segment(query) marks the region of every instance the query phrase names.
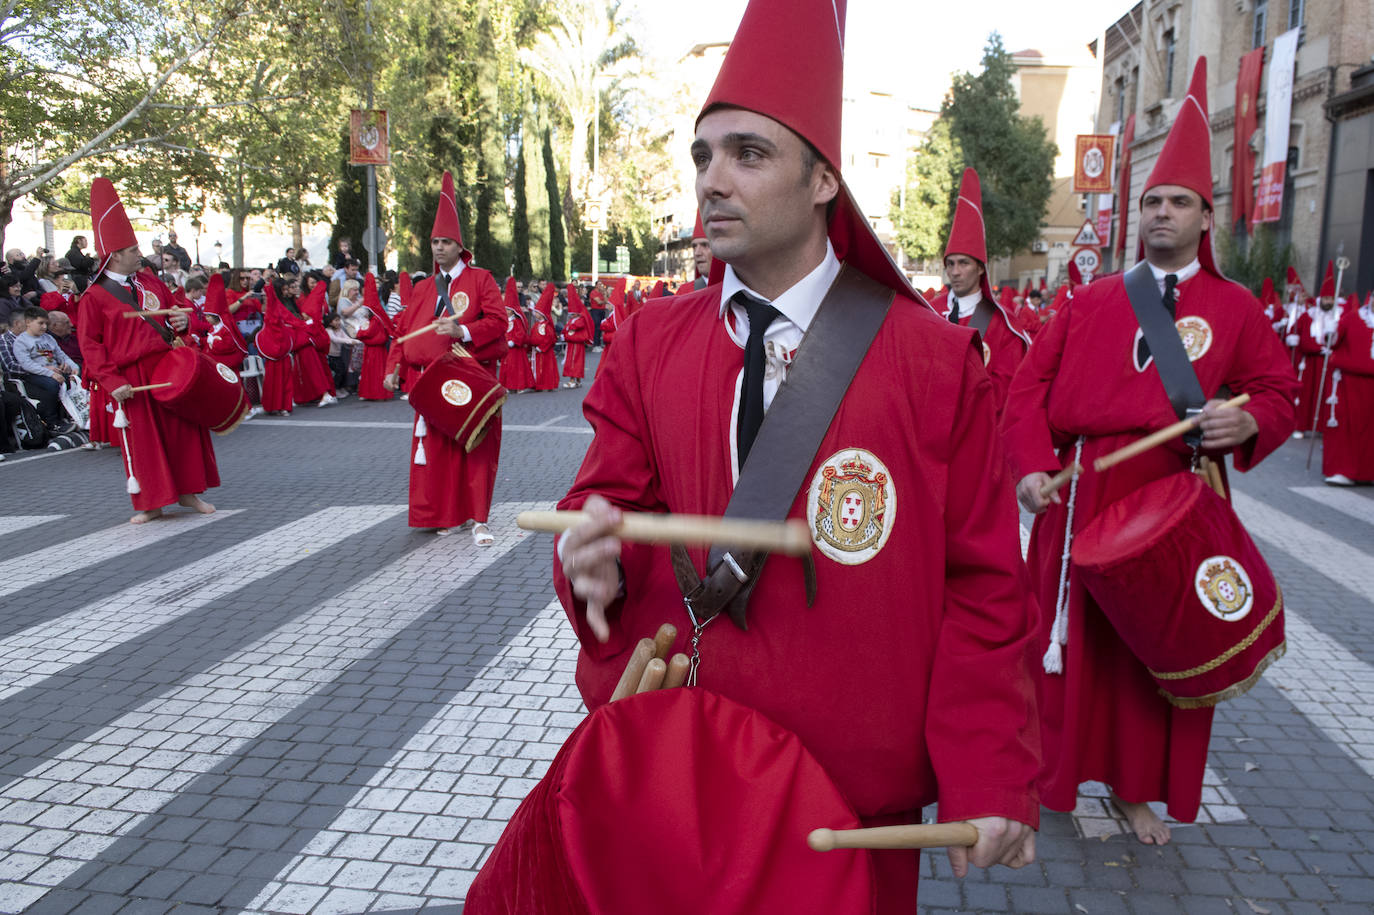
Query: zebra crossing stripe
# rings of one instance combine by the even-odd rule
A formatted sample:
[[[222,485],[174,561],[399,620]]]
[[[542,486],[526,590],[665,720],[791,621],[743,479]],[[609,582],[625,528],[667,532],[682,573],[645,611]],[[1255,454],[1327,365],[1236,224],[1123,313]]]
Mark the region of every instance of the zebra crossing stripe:
[[[1232,490],[1232,503],[1249,533],[1291,556],[1321,576],[1332,580],[1374,603],[1374,557],[1326,533],[1301,522],[1282,512],[1238,491]]]
[[[1320,487],[1291,487],[1290,491],[1303,496],[1329,508],[1370,525],[1374,525],[1374,499],[1367,498],[1349,490],[1334,489],[1327,486]]]
[[[235,514],[242,510],[222,510],[208,515],[192,512],[169,514],[155,522],[141,525],[122,524],[67,541],[62,544],[63,555],[61,562],[53,562],[50,549],[35,552],[16,558],[0,583],[0,598],[30,587],[82,570],[125,553],[135,552],[172,537],[198,529]]]
[[[366,657],[522,541],[526,535],[512,528],[499,532],[491,547],[460,546],[442,538],[430,541],[311,610],[66,749],[0,789],[0,825],[26,823],[40,814],[48,820],[69,821],[73,838],[29,872],[42,875],[42,884],[20,885],[29,905],[81,869],[175,796],[175,792],[232,757],[357,660]],[[426,582],[424,597],[378,614],[378,605],[407,591],[417,580]],[[170,741],[187,741],[199,737],[216,739],[213,749],[161,749]],[[241,675],[244,668],[261,664],[270,658],[273,674],[256,676],[248,685]],[[493,507],[494,516],[510,517],[520,510],[550,505],[508,503]],[[159,747],[130,762],[116,761],[115,756],[131,747]],[[385,518],[397,513],[397,506],[371,506]],[[231,710],[235,726],[225,729],[225,712]]]
[[[178,568],[52,620],[30,627],[0,641],[0,700],[188,614],[232,592],[275,573],[339,541],[406,511],[405,505],[332,506],[225,549],[216,557],[222,575],[209,575],[204,568]],[[110,541],[104,559],[126,551],[128,545]]]
[[[14,533],[67,517],[63,515],[33,515],[31,516],[0,516],[0,536]]]

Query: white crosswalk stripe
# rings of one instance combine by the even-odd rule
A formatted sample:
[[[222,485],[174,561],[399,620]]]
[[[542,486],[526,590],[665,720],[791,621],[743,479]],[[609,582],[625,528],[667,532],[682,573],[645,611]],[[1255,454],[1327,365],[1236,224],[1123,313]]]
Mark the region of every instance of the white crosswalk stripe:
[[[63,515],[43,515],[21,516],[0,516],[0,536],[14,533],[67,517]]]
[[[170,538],[208,525],[239,513],[240,510],[223,510],[207,515],[192,512],[170,513],[154,523],[135,525],[126,523],[61,543],[62,561],[52,562],[53,548],[16,558],[0,584],[0,598],[24,589],[114,558],[121,554],[135,552]]]
[[[206,566],[193,573],[181,567],[150,581],[142,582],[85,607],[0,640],[0,700],[189,613],[308,557],[313,549],[318,551],[406,511],[405,505],[332,506],[223,550],[213,564],[223,573],[207,575]]]
[[[1374,555],[1362,551],[1326,533],[1301,522],[1280,511],[1238,491],[1233,490],[1232,499],[1235,510],[1252,536],[1259,538],[1271,547],[1284,551],[1323,577],[1335,581],[1374,603]]]
[[[279,628],[48,760],[0,789],[0,823],[22,824],[34,815],[35,799],[59,798],[44,805],[48,818],[70,816],[73,839],[38,868],[47,887],[66,879],[159,809],[178,789],[232,757],[357,660],[365,658],[525,539],[525,533],[508,527],[488,549],[441,539],[432,540]],[[130,747],[162,747],[165,741],[178,739],[185,750],[157,749],[125,764],[111,757]],[[493,507],[493,515],[507,518],[524,509],[552,507],[534,503],[508,503]],[[249,688],[241,674],[246,667],[259,666],[270,657],[272,674],[254,677]],[[408,598],[403,607],[378,608],[399,595]],[[197,750],[196,737],[212,738],[210,748]],[[232,709],[235,727],[226,730],[223,717]],[[411,587],[417,580],[427,583],[421,597]],[[35,885],[32,903],[46,886]],[[373,506],[392,515],[393,506]]]
[[[1320,487],[1291,487],[1291,491],[1367,524],[1374,525],[1374,499],[1368,498],[1353,491],[1324,486]]]
[[[360,429],[379,429],[410,430],[414,424],[407,422],[381,421],[345,421],[307,420],[291,418],[276,420],[256,420],[250,424],[244,424],[245,428],[271,429],[304,428],[331,428],[337,430]],[[555,433],[579,435],[592,435],[593,430],[587,425],[577,427],[542,424],[534,425],[510,424],[502,426],[502,432],[529,433]]]
[[[514,810],[543,775],[564,741],[586,714],[574,681],[578,644],[558,601],[554,600],[430,721],[364,787],[341,816],[328,826],[258,894],[248,908],[267,912],[300,911],[303,905],[313,906],[331,890],[342,893],[355,888],[347,882],[348,856],[335,849],[346,835],[369,837],[349,840],[358,848],[374,843],[394,845],[395,864],[374,888],[379,894],[424,894],[392,902],[417,907],[462,900],[487,849],[496,842]],[[340,879],[322,884],[315,877],[331,869]],[[396,838],[395,823],[404,821],[410,837]]]

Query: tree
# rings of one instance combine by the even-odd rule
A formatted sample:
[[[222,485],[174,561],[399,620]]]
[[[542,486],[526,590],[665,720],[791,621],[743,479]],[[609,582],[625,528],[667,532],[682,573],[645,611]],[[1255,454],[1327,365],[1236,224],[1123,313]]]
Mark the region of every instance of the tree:
[[[1054,162],[1058,152],[1039,117],[1021,117],[1012,79],[1015,69],[997,31],[988,36],[980,74],[958,73],[941,109],[941,119],[948,121],[950,136],[962,153],[964,166],[975,168],[979,175],[984,209],[988,257],[1008,256],[1029,246],[1038,236],[1052,189]],[[950,219],[958,181],[950,192]]]
[[[907,163],[905,187],[892,195],[891,217],[895,225],[897,242],[908,257],[925,261],[938,261],[942,258],[952,219],[952,207],[963,170],[963,156],[959,144],[951,137],[949,121],[941,118],[935,122],[922,145]]]
[[[548,214],[550,257],[550,270],[553,276],[561,278],[569,275],[566,244],[566,230],[563,206],[563,196],[560,192],[553,150],[551,127],[545,126],[542,132],[541,145],[547,194],[549,203]]]
[[[1237,238],[1225,230],[1217,231],[1215,226],[1211,235],[1218,239],[1218,253],[1223,271],[1228,277],[1245,286],[1258,295],[1267,276],[1279,290],[1285,289],[1287,269],[1294,260],[1295,253],[1292,244],[1279,247],[1276,229],[1270,224],[1257,224],[1250,238]]]
[[[525,137],[522,131],[516,156],[516,165],[513,186],[514,202],[511,275],[526,278],[534,276],[534,268],[531,259],[530,245],[531,231],[528,204],[525,146]]]

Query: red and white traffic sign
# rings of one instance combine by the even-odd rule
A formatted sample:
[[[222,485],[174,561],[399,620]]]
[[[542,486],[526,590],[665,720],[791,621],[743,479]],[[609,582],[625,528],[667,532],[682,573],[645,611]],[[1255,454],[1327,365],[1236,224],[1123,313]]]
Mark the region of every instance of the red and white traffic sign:
[[[1088,247],[1099,248],[1106,245],[1094,224],[1094,220],[1088,219],[1083,224],[1071,244],[1075,247]]]
[[[1079,247],[1072,252],[1071,257],[1085,279],[1096,274],[1101,265],[1101,258],[1097,249],[1092,247]]]

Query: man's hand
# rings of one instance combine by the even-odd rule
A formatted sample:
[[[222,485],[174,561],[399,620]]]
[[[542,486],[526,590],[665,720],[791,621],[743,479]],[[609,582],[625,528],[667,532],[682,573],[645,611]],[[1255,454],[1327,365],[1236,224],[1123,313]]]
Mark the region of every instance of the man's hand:
[[[185,331],[189,323],[188,315],[184,312],[179,310],[174,310],[167,316],[167,323],[175,332],[180,333]]]
[[[1052,493],[1048,496],[1042,495],[1042,490],[1051,480],[1051,476],[1044,472],[1034,472],[1022,478],[1016,488],[1016,495],[1019,503],[1024,510],[1037,515],[1045,511],[1051,503],[1058,504],[1062,502],[1057,491]]]
[[[609,637],[609,627],[604,610],[616,598],[621,586],[621,573],[619,563],[621,545],[613,530],[621,523],[622,513],[601,496],[592,495],[581,508],[590,518],[565,532],[562,543],[562,567],[575,595],[586,601],[588,623],[598,641],[605,643]]]
[[[124,384],[110,392],[110,396],[118,403],[124,402],[132,396],[132,385],[128,384]]]
[[[955,877],[962,878],[967,875],[970,863],[977,867],[987,868],[999,863],[1012,868],[1020,868],[1035,861],[1035,833],[1027,824],[1001,817],[984,817],[966,821],[978,828],[979,836],[978,843],[971,848],[951,847],[946,849]]]
[[[382,383],[384,388],[389,391],[394,392],[398,390],[400,386],[398,374],[394,372],[385,376]]]
[[[1223,450],[1236,447],[1247,441],[1258,433],[1258,424],[1254,417],[1241,407],[1222,407],[1223,400],[1212,399],[1204,407],[1201,415],[1200,426],[1203,433],[1201,444],[1204,449],[1213,450]]]
[[[457,338],[461,340],[463,335],[462,328],[455,317],[444,317],[436,320],[436,331],[441,335]]]
[[[50,374],[56,381],[61,382],[65,382],[65,376],[61,370],[54,369],[50,370]]]

